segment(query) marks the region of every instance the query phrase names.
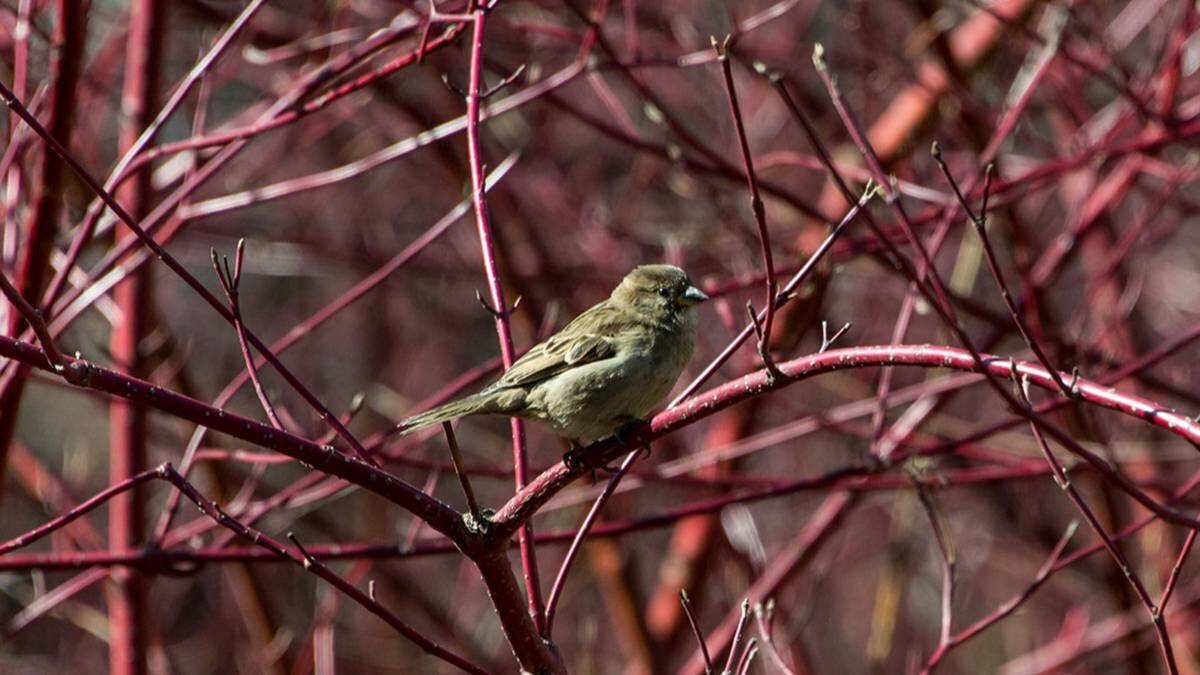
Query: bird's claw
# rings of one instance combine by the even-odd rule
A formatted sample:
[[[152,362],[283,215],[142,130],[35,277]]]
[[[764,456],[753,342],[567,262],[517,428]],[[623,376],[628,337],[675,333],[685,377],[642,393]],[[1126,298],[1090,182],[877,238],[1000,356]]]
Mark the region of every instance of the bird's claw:
[[[572,472],[576,472],[584,470],[588,468],[588,464],[583,456],[585,448],[584,447],[572,442],[570,450],[563,454],[562,460],[567,469]]]

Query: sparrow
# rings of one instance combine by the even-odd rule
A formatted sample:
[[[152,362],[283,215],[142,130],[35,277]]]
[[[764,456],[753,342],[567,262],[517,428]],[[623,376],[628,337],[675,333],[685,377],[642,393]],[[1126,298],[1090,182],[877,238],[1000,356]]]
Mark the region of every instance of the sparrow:
[[[695,341],[695,319],[690,307],[707,299],[707,295],[693,285],[684,270],[670,265],[642,265],[629,272],[607,298],[579,315],[557,333],[533,347],[498,379],[480,392],[408,418],[397,425],[400,436],[463,416],[490,414],[540,420],[577,447],[618,433],[625,427],[641,421],[667,397],[691,357]]]

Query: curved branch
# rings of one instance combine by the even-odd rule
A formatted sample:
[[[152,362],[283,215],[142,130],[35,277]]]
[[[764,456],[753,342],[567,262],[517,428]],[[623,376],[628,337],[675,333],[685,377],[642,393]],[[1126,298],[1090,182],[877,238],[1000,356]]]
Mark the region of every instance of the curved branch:
[[[466,540],[459,514],[449,506],[390,473],[334,449],[224,410],[142,380],[99,367],[82,359],[64,357],[61,373],[63,379],[77,386],[90,388],[129,400],[292,457],[307,465],[336,476],[385,498],[424,520],[435,530],[457,542]],[[52,373],[44,352],[31,344],[0,336],[0,355]]]
[[[635,433],[628,434],[624,444],[612,439],[595,444],[586,449],[580,465],[568,468],[561,462],[546,470],[515,495],[497,512],[495,536],[508,536],[563,488],[588,471],[588,466],[606,463],[628,450],[666,435],[743,401],[821,374],[855,368],[907,365],[921,367],[935,367],[978,372],[978,364],[968,351],[952,347],[929,345],[882,345],[830,350],[778,364],[785,377],[772,379],[765,370],[756,371],[704,392],[660,413]],[[1163,428],[1195,445],[1200,445],[1200,422],[1148,400],[1080,377],[1076,382],[1079,400],[1124,413]],[[1012,377],[1013,372],[1041,388],[1057,392],[1057,386],[1049,373],[1040,366],[984,354],[983,362],[991,376],[1002,378]]]

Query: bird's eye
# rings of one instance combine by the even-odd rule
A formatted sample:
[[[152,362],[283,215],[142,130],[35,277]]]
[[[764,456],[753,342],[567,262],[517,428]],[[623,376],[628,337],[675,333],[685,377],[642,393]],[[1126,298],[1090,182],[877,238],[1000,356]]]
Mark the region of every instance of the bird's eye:
[[[658,294],[664,297],[670,297],[671,293],[670,289],[665,287],[660,287],[655,290]]]

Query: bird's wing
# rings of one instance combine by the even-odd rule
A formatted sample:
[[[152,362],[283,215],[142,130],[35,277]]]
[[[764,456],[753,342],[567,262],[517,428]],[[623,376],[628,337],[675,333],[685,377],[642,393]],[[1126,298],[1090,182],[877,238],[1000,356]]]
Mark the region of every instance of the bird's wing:
[[[526,385],[547,379],[569,368],[613,357],[617,352],[615,338],[621,331],[628,328],[628,321],[623,318],[623,313],[605,300],[582,313],[556,334],[534,347],[517,361],[492,387],[503,388]]]

